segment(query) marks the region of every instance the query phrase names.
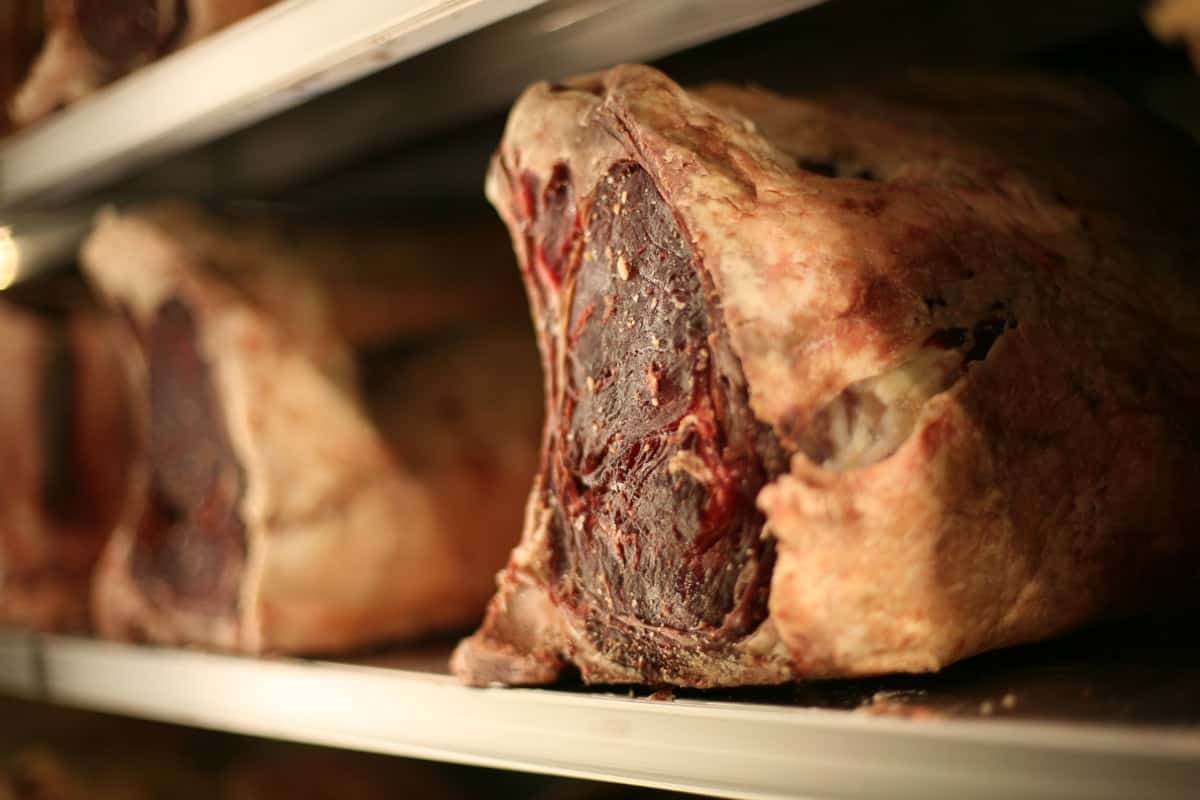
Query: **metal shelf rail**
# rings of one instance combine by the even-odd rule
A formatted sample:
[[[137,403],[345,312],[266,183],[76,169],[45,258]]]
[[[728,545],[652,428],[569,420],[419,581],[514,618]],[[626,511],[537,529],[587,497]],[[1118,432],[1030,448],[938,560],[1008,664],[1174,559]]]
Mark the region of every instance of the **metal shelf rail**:
[[[1068,724],[1059,721],[938,717],[913,719],[772,703],[685,698],[666,701],[615,693],[552,690],[464,688],[443,672],[444,649],[364,664],[293,660],[259,660],[197,652],[135,646],[67,637],[11,633],[0,636],[0,691],[23,697],[155,720],[352,749],[743,798],[843,798],[1014,797],[1043,798],[1192,797],[1200,783],[1200,738],[1195,727]]]

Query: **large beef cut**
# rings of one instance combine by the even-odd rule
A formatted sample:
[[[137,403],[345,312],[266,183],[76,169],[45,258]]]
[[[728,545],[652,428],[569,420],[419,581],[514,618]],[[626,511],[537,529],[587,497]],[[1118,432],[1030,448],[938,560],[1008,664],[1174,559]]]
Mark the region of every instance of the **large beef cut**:
[[[102,86],[196,40],[272,4],[276,0],[41,0],[40,26],[44,36],[41,50],[9,106],[9,113],[16,126],[28,125],[61,107],[85,97]],[[20,0],[31,17],[38,11],[38,0]]]
[[[503,309],[505,270],[490,271],[491,297],[456,296],[457,283],[469,290],[491,264],[463,230],[436,266],[407,260],[426,251],[421,234],[349,235],[217,219],[183,206],[170,206],[124,214],[104,213],[84,250],[85,270],[116,314],[127,320],[127,361],[135,393],[141,445],[128,504],[98,570],[95,603],[97,626],[103,635],[253,652],[325,652],[472,624],[478,619],[518,528],[529,478],[535,468],[542,407],[536,357],[528,331],[500,320],[446,329],[464,314],[483,321],[482,302]],[[447,252],[464,259],[447,269]],[[431,292],[439,274],[443,298]]]
[[[653,69],[627,65],[562,85],[536,84],[517,102],[489,175],[488,194],[509,226],[534,312],[549,392],[543,454],[524,529],[481,630],[458,648],[452,669],[469,684],[552,682],[573,664],[588,682],[644,682],[706,687],[937,668],[980,651],[1051,636],[1100,617],[1194,601],[1199,562],[1200,316],[1196,287],[1195,153],[1167,133],[1142,129],[1128,108],[1101,91],[1031,76],[915,76],[808,100],[723,85],[687,92]]]
[[[0,302],[0,444],[4,480],[0,480],[0,623],[55,630],[80,630],[87,627],[91,574],[121,508],[132,444],[125,387],[119,376],[119,366],[103,321],[85,312],[59,319]]]

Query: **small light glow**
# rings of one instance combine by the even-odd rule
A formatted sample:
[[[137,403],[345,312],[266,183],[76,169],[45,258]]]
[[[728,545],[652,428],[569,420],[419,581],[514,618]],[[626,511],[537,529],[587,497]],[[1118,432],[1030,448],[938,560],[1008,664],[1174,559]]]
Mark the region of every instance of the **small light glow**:
[[[0,291],[6,290],[14,284],[17,278],[19,262],[19,250],[9,227],[0,227]]]

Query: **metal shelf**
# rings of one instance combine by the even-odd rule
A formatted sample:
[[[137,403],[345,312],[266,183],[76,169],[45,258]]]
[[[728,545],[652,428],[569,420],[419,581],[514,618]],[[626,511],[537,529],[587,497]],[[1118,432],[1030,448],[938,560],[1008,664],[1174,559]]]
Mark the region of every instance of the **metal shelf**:
[[[876,694],[879,685],[858,682],[726,695],[689,695],[666,701],[624,694],[568,690],[467,689],[444,673],[446,648],[433,647],[355,664],[294,660],[262,660],[109,643],[75,638],[14,633],[0,636],[0,691],[84,708],[229,731],[360,750],[744,798],[834,798],[1023,797],[1038,798],[1193,797],[1200,782],[1200,728],[1191,725],[1067,722],[1035,716],[979,717],[978,709],[997,714],[1012,706],[996,695],[995,711],[952,690],[910,689]],[[819,707],[854,692],[885,698],[918,697],[899,717]],[[1009,666],[1011,681],[1055,673],[1042,654],[1039,666],[1023,678]],[[1126,697],[1134,702],[1149,689],[1144,686]],[[1175,666],[1194,676],[1195,663]],[[1019,687],[1019,698],[1036,696]]]
[[[748,0],[734,4],[717,0],[394,0],[288,0],[141,70],[0,144],[0,208],[30,201],[58,202],[112,182],[139,166],[199,145],[310,100],[333,89],[451,42],[457,45],[444,57],[416,65],[395,90],[386,86],[331,113],[325,105],[287,121],[286,139],[327,140],[335,151],[339,138],[370,139],[374,130],[394,128],[391,119],[401,118],[405,130],[422,130],[505,105],[527,82],[633,58],[648,58],[737,31],[817,3],[822,0]],[[273,132],[264,170],[287,169],[297,149],[306,155],[302,170],[313,156],[311,144],[280,147]]]

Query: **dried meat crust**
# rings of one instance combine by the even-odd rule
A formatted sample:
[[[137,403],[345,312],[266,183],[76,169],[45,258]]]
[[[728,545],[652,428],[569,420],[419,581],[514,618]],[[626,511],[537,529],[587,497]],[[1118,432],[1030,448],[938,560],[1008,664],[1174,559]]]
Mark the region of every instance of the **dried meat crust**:
[[[1200,322],[1196,277],[1197,243],[1186,187],[1196,177],[1196,155],[1166,135],[1145,129],[1128,109],[1100,91],[1035,76],[915,76],[880,87],[802,100],[726,85],[686,91],[654,69],[626,65],[563,85],[535,84],[516,104],[488,178],[488,194],[510,228],[538,324],[550,398],[543,470],[531,495],[525,531],[480,631],[457,650],[452,668],[469,683],[542,683],[574,664],[592,682],[656,682],[703,686],[780,682],[794,678],[930,671],[983,650],[1041,639],[1105,616],[1188,602],[1200,566],[1200,538],[1191,533],[1200,502],[1189,488],[1197,479]],[[770,469],[756,501],[777,551],[767,613],[757,628],[714,636],[711,624],[662,625],[651,610],[625,607],[615,622],[588,605],[612,597],[613,574],[601,590],[578,591],[581,540],[608,559],[630,548],[628,524],[598,525],[587,503],[565,503],[555,452],[571,450],[581,389],[571,370],[613,366],[581,349],[597,317],[581,315],[578,299],[605,269],[633,280],[667,250],[688,256],[706,295],[706,339],[714,355],[727,346],[737,364],[723,373],[730,386],[744,378],[747,405],[791,460],[777,475]],[[642,227],[666,208],[678,226],[627,258],[620,246],[596,257],[598,198],[629,170],[644,172],[657,195],[630,211],[620,195],[615,214],[635,213]],[[637,559],[628,559],[620,580],[658,585]],[[609,293],[603,319],[623,320],[620,291]],[[710,470],[693,470],[711,498],[723,485]],[[664,506],[656,537],[680,527]],[[652,304],[629,319],[674,313]],[[649,494],[633,490],[630,508],[650,502]],[[590,461],[571,474],[588,486]],[[582,534],[565,535],[577,512]],[[707,577],[689,592],[714,591]],[[678,436],[680,465],[692,462]]]
[[[465,625],[477,618],[520,517],[523,494],[534,465],[540,410],[534,359],[526,334],[491,328],[405,360],[384,378],[378,396],[363,397],[350,347],[315,268],[261,232],[252,236],[183,206],[128,214],[104,213],[83,251],[86,272],[115,312],[127,320],[127,370],[132,376],[142,443],[130,497],[95,580],[97,629],[109,637],[196,645],[247,652],[328,652]]]

